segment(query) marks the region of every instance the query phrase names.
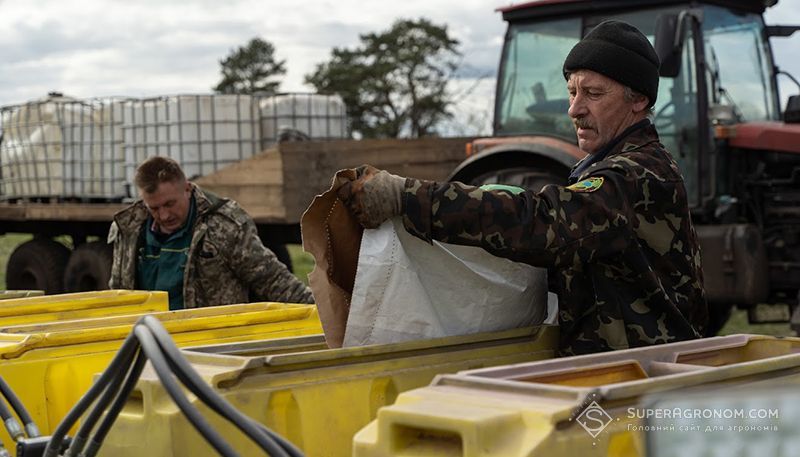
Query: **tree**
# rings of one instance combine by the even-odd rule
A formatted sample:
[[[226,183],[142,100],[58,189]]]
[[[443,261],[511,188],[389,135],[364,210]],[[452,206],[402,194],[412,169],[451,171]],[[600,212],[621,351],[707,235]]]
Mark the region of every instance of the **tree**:
[[[453,96],[447,92],[448,80],[457,67],[459,58],[458,41],[449,37],[446,26],[438,26],[423,18],[416,20],[397,20],[387,32],[360,35],[360,45],[353,49],[334,48],[330,61],[316,65],[315,71],[305,77],[305,81],[319,92],[340,94],[346,103],[352,130],[366,137],[419,137],[433,134],[437,123],[452,116],[447,112]]]
[[[225,59],[220,61],[222,79],[214,89],[217,93],[230,94],[252,94],[258,92],[274,94],[277,90],[281,82],[271,79],[286,73],[285,60],[276,61],[274,55],[275,49],[272,44],[260,38],[253,38],[246,45],[232,51]]]

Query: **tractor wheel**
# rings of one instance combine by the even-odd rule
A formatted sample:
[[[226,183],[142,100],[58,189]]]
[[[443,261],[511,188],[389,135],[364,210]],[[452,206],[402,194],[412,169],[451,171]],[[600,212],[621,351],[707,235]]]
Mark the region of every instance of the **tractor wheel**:
[[[18,246],[11,255],[8,261],[6,273],[6,287],[10,290],[42,290],[47,294],[53,294],[64,293],[63,278],[65,268],[70,255],[69,249],[63,245],[51,239],[43,238],[36,238]]]

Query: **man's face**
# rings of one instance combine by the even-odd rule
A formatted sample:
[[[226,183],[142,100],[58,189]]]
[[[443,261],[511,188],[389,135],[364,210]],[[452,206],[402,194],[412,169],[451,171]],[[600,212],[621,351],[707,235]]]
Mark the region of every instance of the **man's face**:
[[[567,84],[570,105],[568,113],[575,126],[579,148],[590,155],[595,153],[630,126],[646,117],[646,106],[648,102],[646,97],[640,97],[634,101],[626,101],[624,86],[616,81],[590,70],[580,70],[570,74]]]
[[[140,190],[140,195],[149,212],[157,224],[160,232],[166,234],[170,234],[174,232],[182,226],[188,217],[191,199],[191,184],[187,181],[171,181],[169,182],[162,182],[153,193],[148,193]]]

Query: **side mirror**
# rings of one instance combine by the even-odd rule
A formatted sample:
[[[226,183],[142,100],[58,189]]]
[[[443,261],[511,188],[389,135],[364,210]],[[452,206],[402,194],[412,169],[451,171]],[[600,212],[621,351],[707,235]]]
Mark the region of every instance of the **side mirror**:
[[[661,76],[674,78],[679,74],[681,66],[681,54],[683,42],[683,35],[679,29],[678,15],[672,14],[664,14],[658,16],[656,20],[655,35],[655,49],[660,61],[660,67],[659,72]]]

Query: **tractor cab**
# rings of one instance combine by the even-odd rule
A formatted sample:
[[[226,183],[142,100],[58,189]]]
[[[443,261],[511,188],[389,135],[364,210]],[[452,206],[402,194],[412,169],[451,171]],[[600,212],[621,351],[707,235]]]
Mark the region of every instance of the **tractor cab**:
[[[468,157],[452,174],[450,179],[473,184],[511,184],[535,190],[548,183],[564,183],[571,167],[586,154],[578,149],[573,125],[568,115],[568,94],[562,66],[571,48],[596,25],[608,19],[622,20],[635,26],[651,40],[661,60],[659,88],[651,118],[665,147],[675,157],[683,176],[693,220],[701,244],[706,292],[711,314],[710,333],[721,328],[734,305],[748,309],[751,322],[788,321],[792,307],[797,310],[792,322],[800,330],[800,231],[800,97],[791,97],[785,117],[780,111],[777,78],[781,72],[773,61],[769,38],[791,36],[800,26],[765,26],[762,13],[777,0],[593,0],[541,0],[499,9],[508,23],[497,80],[493,137],[474,140],[467,148]]]
[[[763,22],[764,1],[711,1],[707,2],[665,1],[593,1],[590,9],[584,1],[561,1],[543,0],[500,9],[508,25],[499,70],[495,101],[493,137],[472,144],[471,156],[498,149],[508,152],[510,143],[519,143],[519,137],[551,137],[562,141],[563,154],[545,153],[550,162],[538,161],[556,175],[566,176],[568,169],[584,155],[571,146],[576,144],[574,128],[567,114],[568,95],[562,69],[564,58],[581,37],[602,21],[613,19],[626,21],[637,27],[655,43],[657,32],[679,42],[659,45],[671,53],[671,74],[662,76],[652,117],[663,143],[679,163],[685,179],[691,207],[698,208],[713,197],[711,184],[706,178],[713,167],[711,152],[714,147],[713,126],[722,123],[779,120],[780,114],[774,64],[768,39],[770,30]],[[497,179],[497,175],[474,165],[457,170],[468,181]],[[519,157],[520,167],[532,161]]]

